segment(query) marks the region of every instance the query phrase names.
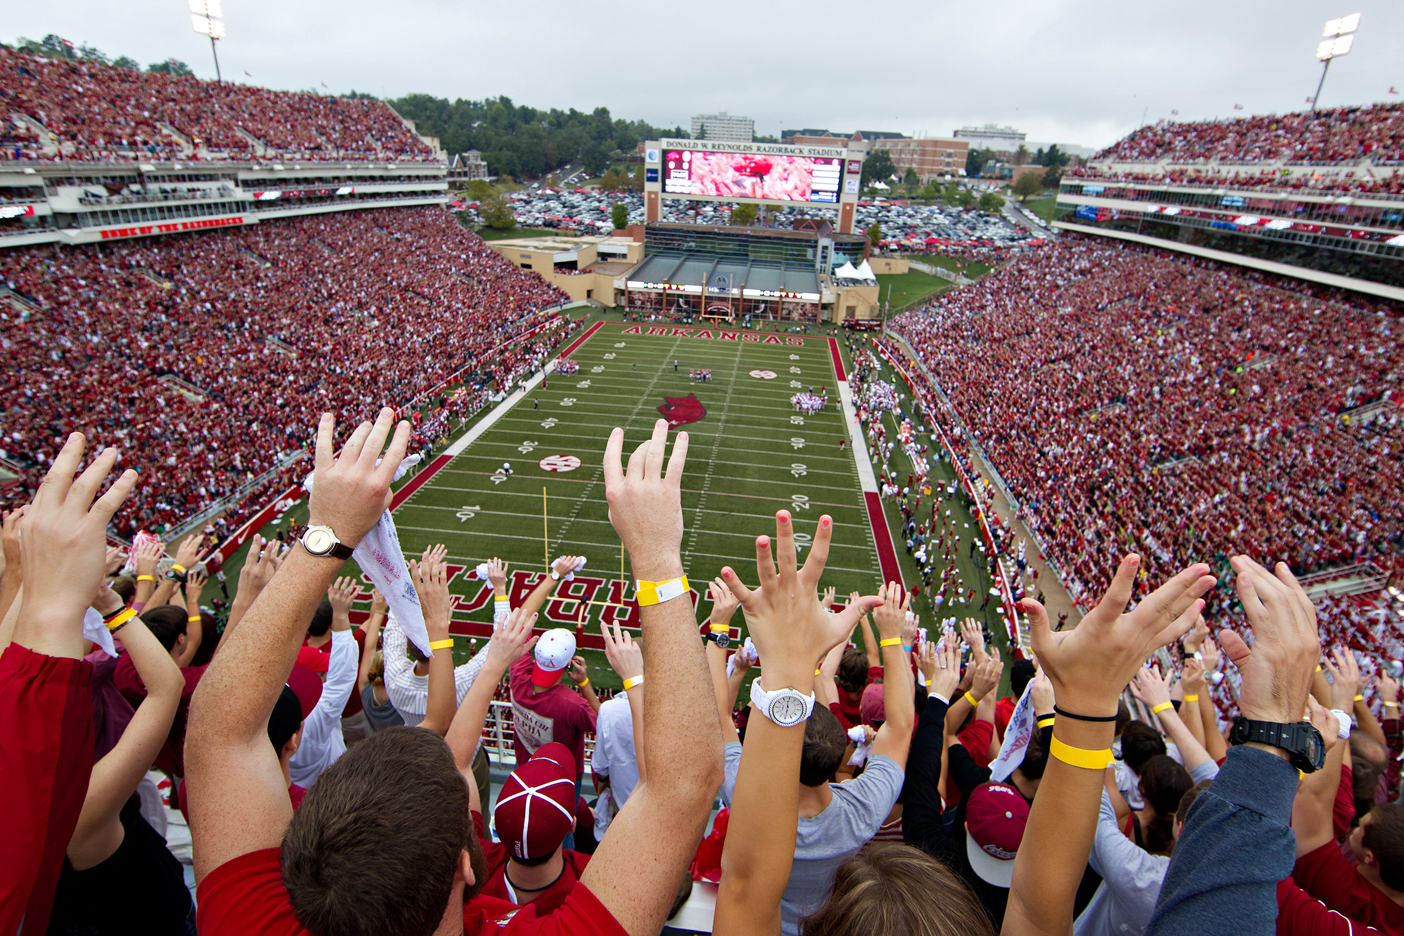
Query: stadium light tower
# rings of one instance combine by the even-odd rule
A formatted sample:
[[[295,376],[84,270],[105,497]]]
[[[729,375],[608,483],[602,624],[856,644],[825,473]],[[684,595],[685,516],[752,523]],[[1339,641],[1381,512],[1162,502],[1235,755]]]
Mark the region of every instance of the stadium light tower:
[[[225,26],[222,20],[222,11],[221,0],[188,0],[191,13],[192,25],[195,32],[209,37],[217,73],[217,82],[222,80],[217,54],[216,41],[226,36]]]
[[[1323,41],[1318,44],[1316,57],[1323,62],[1323,72],[1315,95],[1312,100],[1312,112],[1316,110],[1321,90],[1332,59],[1349,53],[1353,44],[1354,34],[1358,27],[1360,19],[1360,13],[1354,13],[1343,17],[1327,21],[1322,32]]]

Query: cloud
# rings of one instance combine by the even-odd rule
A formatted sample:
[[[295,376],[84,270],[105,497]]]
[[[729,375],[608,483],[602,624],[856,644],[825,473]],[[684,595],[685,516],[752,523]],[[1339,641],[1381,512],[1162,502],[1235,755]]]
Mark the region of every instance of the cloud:
[[[609,108],[614,116],[687,127],[691,114],[721,110],[753,117],[763,135],[794,127],[884,130],[942,136],[965,124],[1012,124],[1036,140],[1101,146],[1177,108],[1181,120],[1232,116],[1235,102],[1253,114],[1301,109],[1321,74],[1313,54],[1324,19],[1359,10],[1363,17],[1354,52],[1333,64],[1321,99],[1324,106],[1385,101],[1389,85],[1404,86],[1404,5],[1394,0],[1366,0],[1348,8],[1297,0],[1264,5],[1184,0],[1130,5],[1101,0],[1017,0],[992,8],[964,2],[901,0],[877,6],[823,0],[701,4],[624,2],[598,9],[560,0],[498,5],[409,0],[392,5],[345,0],[336,8],[258,0],[224,0],[228,37],[219,48],[224,75],[274,88],[356,90],[392,97],[412,92],[473,99],[503,95],[538,108]],[[117,5],[86,0],[62,5],[16,4],[6,12],[7,41],[53,33],[146,63],[181,57],[202,76],[214,77],[208,41],[191,31],[185,5],[174,0],[131,0]]]

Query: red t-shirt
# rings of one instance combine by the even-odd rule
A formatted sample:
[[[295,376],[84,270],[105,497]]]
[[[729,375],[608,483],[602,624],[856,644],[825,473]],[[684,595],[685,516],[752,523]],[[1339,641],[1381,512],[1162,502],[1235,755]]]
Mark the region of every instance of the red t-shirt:
[[[1277,895],[1279,907],[1276,929],[1277,936],[1367,936],[1381,933],[1376,928],[1366,926],[1329,909],[1322,903],[1313,899],[1289,877],[1278,883]]]
[[[278,849],[272,848],[247,853],[216,868],[197,887],[197,927],[202,936],[243,936],[252,932],[265,936],[313,936],[295,918],[282,880]],[[464,907],[465,933],[510,936],[627,936],[624,929],[586,887],[578,883],[560,908],[542,920],[532,906],[523,908],[481,894]]]
[[[988,767],[990,763],[989,747],[994,734],[994,725],[987,721],[977,719],[963,732],[958,737],[975,763],[982,768]]]
[[[1011,717],[1017,705],[1018,700],[1011,696],[998,699],[995,705],[995,725],[998,735],[1002,739],[1006,730]]]
[[[1336,842],[1332,841],[1297,859],[1293,874],[1296,884],[1309,895],[1324,903],[1327,907],[1362,923],[1379,928],[1392,936],[1404,936],[1404,909],[1363,878],[1342,854]]]
[[[575,756],[577,777],[583,772],[585,735],[595,731],[596,713],[581,695],[562,685],[557,685],[541,693],[534,693],[532,684],[533,658],[529,653],[513,664],[510,670],[510,687],[512,699],[514,726],[514,743],[518,766],[525,764],[541,745],[551,742],[563,743]]]
[[[183,749],[190,699],[208,665],[196,667],[183,667],[181,671],[186,683],[167,740],[153,762],[156,768],[174,776],[184,776],[183,759]],[[135,708],[147,696],[147,691],[128,653],[122,653],[113,674],[113,684]]]
[[[519,906],[532,906],[539,917],[558,910],[570,895],[589,861],[589,856],[572,850],[563,850],[564,865],[560,877],[545,890],[529,892],[516,891],[507,880],[506,871],[509,861],[508,849],[502,843],[490,841],[486,835],[481,813],[474,811],[471,816],[486,855],[487,869],[487,881],[480,894]]]

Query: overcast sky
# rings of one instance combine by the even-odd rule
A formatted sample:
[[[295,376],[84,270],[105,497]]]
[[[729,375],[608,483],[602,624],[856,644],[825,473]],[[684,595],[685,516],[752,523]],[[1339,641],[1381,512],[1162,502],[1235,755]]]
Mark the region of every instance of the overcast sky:
[[[886,130],[943,137],[964,124],[1013,124],[1034,139],[1101,147],[1147,121],[1232,116],[1238,103],[1250,114],[1305,108],[1322,71],[1313,54],[1325,19],[1362,12],[1355,50],[1332,65],[1322,96],[1322,106],[1404,100],[1404,59],[1404,3],[1399,0],[1215,0],[1169,0],[1157,4],[1102,0],[1011,0],[992,6],[946,0],[901,0],[880,5],[829,0],[674,3],[624,1],[605,5],[545,0],[522,3],[461,3],[448,0],[341,0],[340,4],[223,0],[228,37],[219,44],[224,77],[279,89],[360,90],[391,98],[410,92],[477,99],[505,94],[519,104],[587,110],[606,105],[614,116],[687,127],[691,114],[723,110],[753,117],[760,135],[791,127]],[[54,33],[147,63],[176,56],[205,78],[215,75],[208,40],[192,32],[185,0],[43,3],[4,0],[1,39]]]

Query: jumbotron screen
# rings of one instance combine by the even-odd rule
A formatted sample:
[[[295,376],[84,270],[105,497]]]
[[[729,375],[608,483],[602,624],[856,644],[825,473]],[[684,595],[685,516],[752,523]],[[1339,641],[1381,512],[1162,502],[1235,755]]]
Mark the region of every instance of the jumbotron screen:
[[[843,170],[842,159],[748,153],[667,149],[664,154],[664,192],[670,194],[725,198],[744,198],[834,204],[838,202]]]

